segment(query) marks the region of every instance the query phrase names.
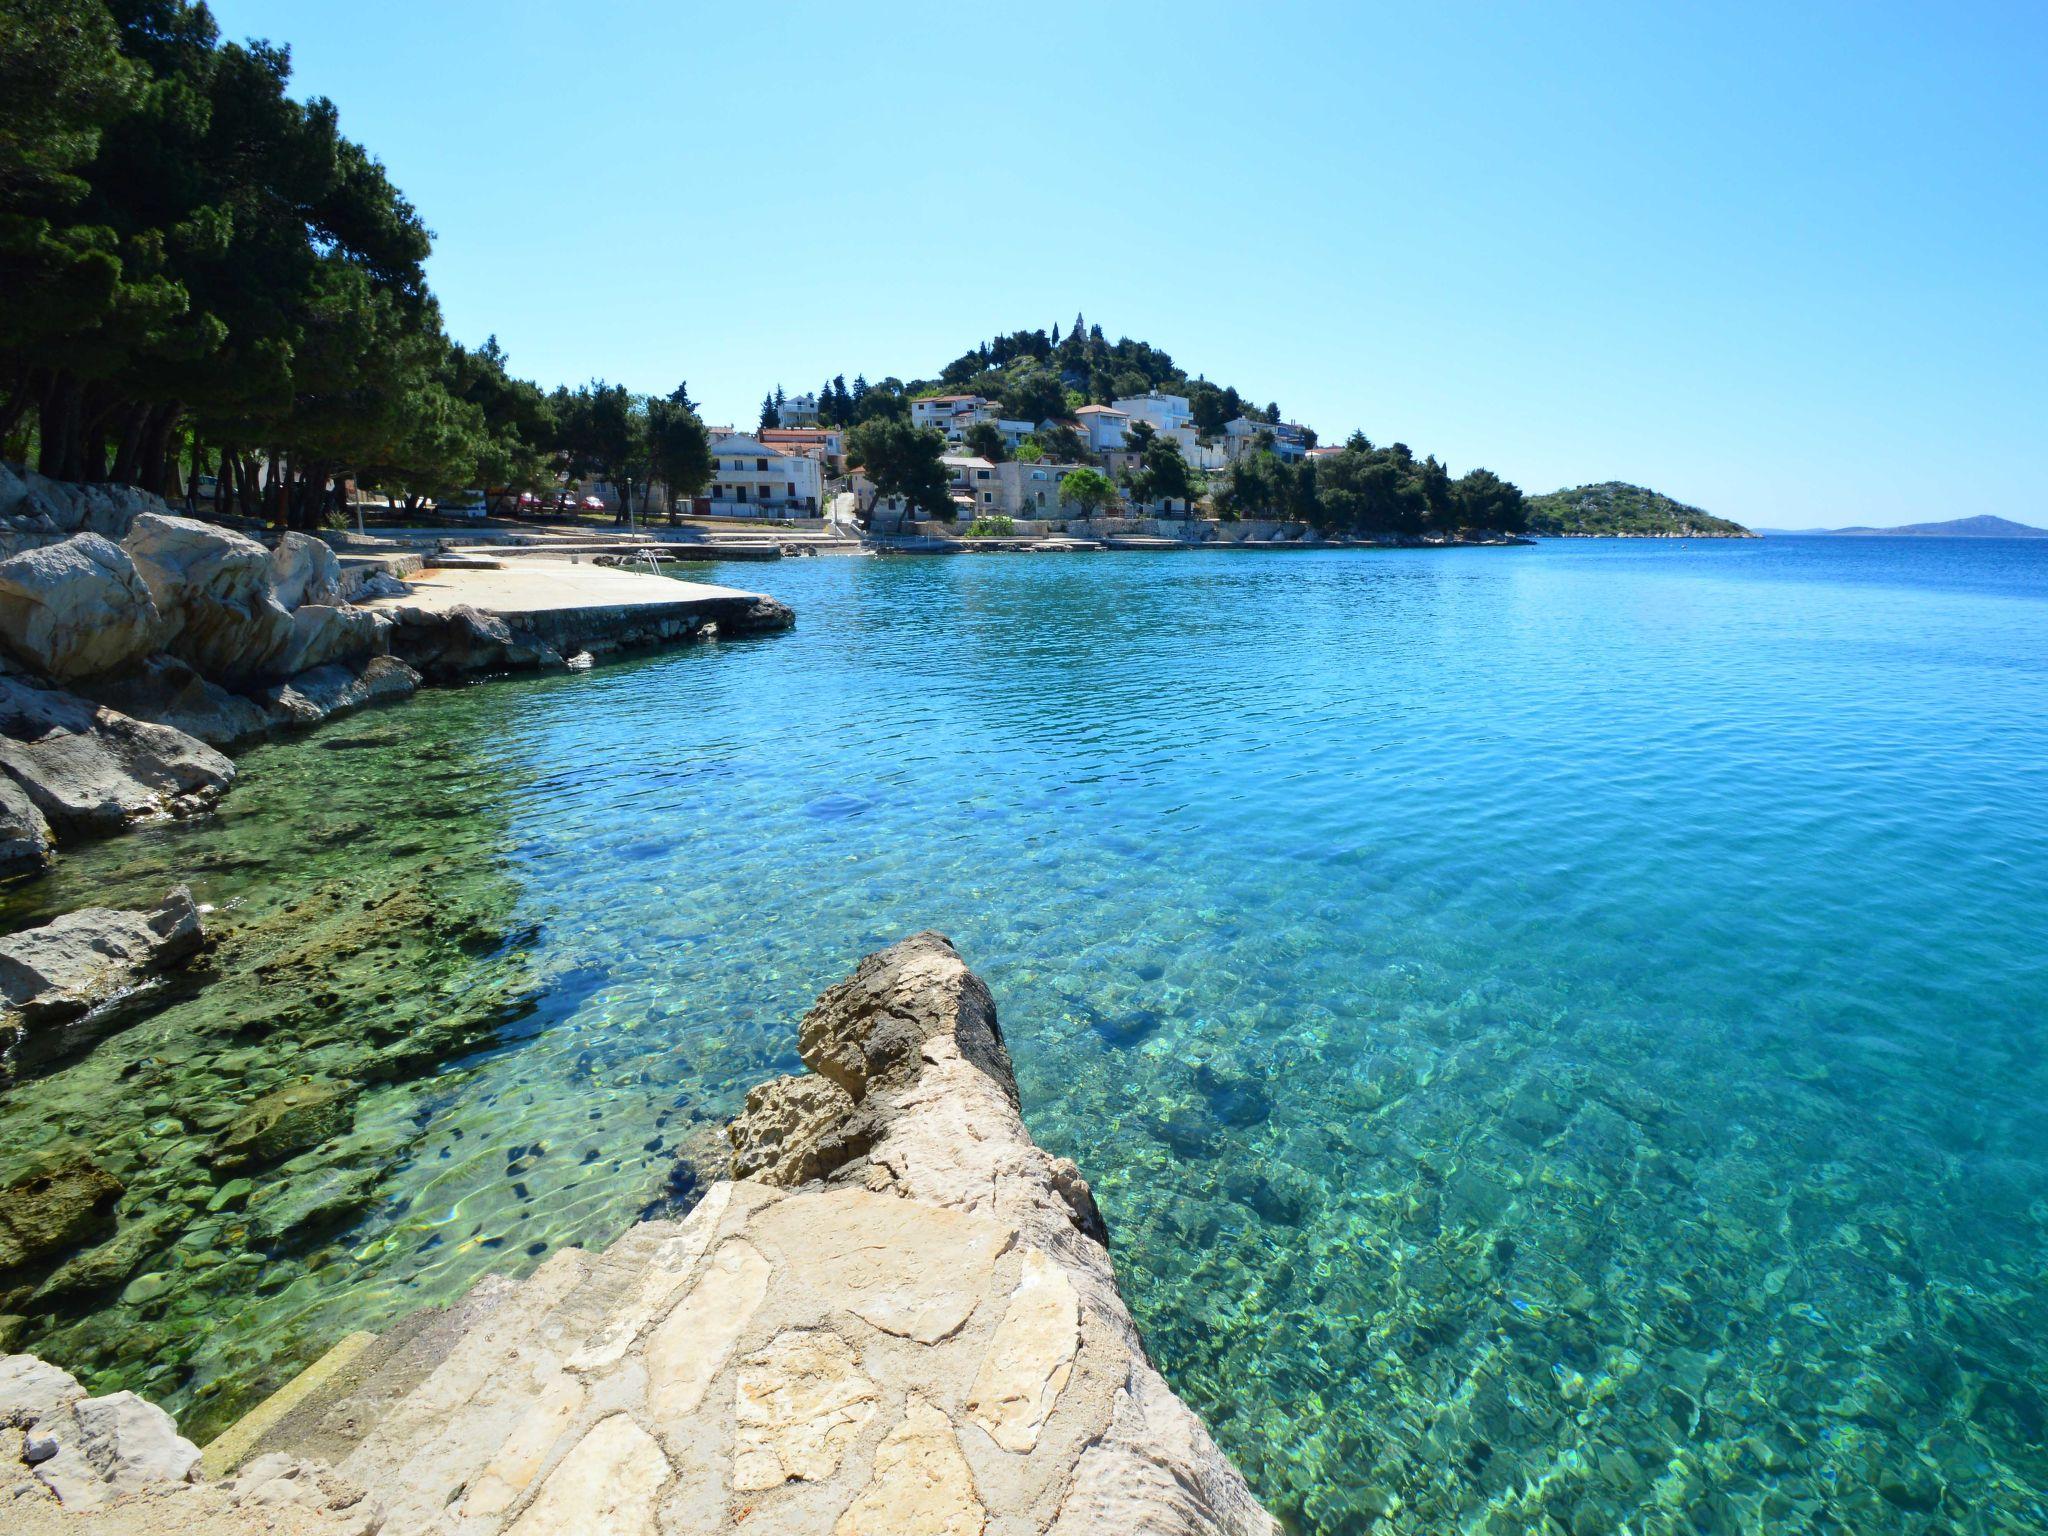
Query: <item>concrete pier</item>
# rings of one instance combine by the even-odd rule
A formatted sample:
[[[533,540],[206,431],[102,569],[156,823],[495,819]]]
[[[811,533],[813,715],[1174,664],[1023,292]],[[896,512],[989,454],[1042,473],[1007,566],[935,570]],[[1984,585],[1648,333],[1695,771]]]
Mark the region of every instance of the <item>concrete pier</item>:
[[[656,644],[696,634],[715,623],[720,634],[731,635],[788,627],[789,611],[761,593],[595,564],[527,558],[492,568],[429,567],[408,577],[406,594],[374,599],[364,605],[394,613],[446,614],[464,607],[501,620],[516,633],[541,641],[566,657],[582,649],[596,652]]]

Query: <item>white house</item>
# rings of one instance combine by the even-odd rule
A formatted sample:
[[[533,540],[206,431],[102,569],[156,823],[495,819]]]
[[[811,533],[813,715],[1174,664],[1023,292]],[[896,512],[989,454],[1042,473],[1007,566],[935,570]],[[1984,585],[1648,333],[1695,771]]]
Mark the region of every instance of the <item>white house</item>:
[[[815,427],[819,420],[819,409],[816,394],[807,394],[801,396],[787,397],[778,409],[779,424],[784,428]]]
[[[949,476],[949,486],[954,502],[963,514],[991,513],[1000,510],[996,505],[998,485],[997,466],[989,460],[975,455],[945,455],[940,459]]]
[[[1102,453],[1117,451],[1123,448],[1131,418],[1126,412],[1112,407],[1092,404],[1077,408],[1075,416],[1091,452]]]
[[[828,475],[836,475],[844,469],[844,434],[837,428],[814,427],[810,428],[768,428],[755,434],[764,445],[779,452],[800,454],[822,461]]]
[[[1233,462],[1252,448],[1261,432],[1272,433],[1274,453],[1284,461],[1294,461],[1305,457],[1309,446],[1308,430],[1297,423],[1265,423],[1241,416],[1224,425],[1225,449],[1228,459]]]
[[[730,430],[712,432],[712,482],[700,503],[716,515],[796,517],[820,515],[824,467],[817,458],[766,444],[757,436]]]
[[[911,401],[911,422],[914,427],[937,429],[944,432],[952,428],[954,416],[963,410],[971,411],[978,407],[987,407],[990,403],[980,397],[968,393],[916,398]]]
[[[1126,414],[1133,423],[1140,420],[1146,421],[1160,434],[1176,433],[1182,429],[1192,429],[1192,416],[1188,398],[1159,392],[1155,390],[1143,395],[1116,399],[1113,403],[1113,408]]]

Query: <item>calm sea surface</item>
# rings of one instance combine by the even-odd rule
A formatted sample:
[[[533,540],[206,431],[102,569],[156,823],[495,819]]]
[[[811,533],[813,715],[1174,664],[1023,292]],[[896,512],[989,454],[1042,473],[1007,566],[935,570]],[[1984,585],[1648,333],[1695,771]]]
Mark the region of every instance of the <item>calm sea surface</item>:
[[[1080,1162],[1102,1197],[1124,1286],[1157,1359],[1278,1514],[1312,1532],[2040,1532],[2048,1511],[2048,544],[1783,539],[1741,543],[1577,542],[1501,550],[783,562],[704,573],[772,590],[800,612],[797,631],[562,676],[452,690],[253,751],[221,818],[85,850],[12,905],[14,919],[192,882],[225,939],[219,978],[0,1100],[0,1180],[60,1157],[89,1157],[125,1181],[121,1228],[137,1278],[39,1302],[17,1342],[217,1426],[339,1336],[689,1197],[674,1157],[792,1057],[795,1018],[865,951],[924,926],[947,932],[995,990],[1037,1139]],[[239,1105],[300,1075],[361,1085],[351,1122],[281,1174],[233,1189],[206,1149]]]

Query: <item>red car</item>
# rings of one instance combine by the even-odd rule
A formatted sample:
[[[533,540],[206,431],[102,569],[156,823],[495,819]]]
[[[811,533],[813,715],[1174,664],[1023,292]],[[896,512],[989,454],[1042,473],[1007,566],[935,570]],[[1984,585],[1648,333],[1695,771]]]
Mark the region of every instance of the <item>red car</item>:
[[[587,511],[601,512],[605,510],[605,504],[601,498],[595,495],[584,495],[579,504],[582,510]]]

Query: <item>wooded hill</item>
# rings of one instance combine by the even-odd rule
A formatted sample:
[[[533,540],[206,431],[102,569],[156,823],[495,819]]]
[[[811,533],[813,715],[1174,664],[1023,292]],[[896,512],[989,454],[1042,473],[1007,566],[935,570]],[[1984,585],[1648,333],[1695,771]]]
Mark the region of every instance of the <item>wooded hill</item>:
[[[1752,537],[1747,528],[1646,488],[1617,481],[1579,486],[1526,499],[1530,531],[1547,536],[1672,537]]]

